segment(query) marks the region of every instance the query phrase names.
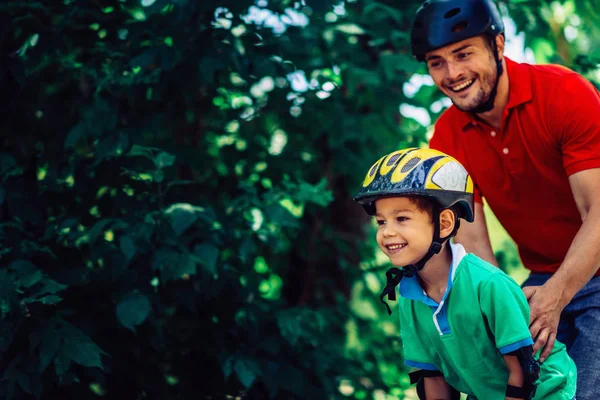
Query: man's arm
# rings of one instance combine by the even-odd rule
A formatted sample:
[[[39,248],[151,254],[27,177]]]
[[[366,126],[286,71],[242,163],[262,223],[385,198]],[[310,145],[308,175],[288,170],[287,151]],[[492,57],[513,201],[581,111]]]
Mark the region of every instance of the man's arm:
[[[467,253],[473,253],[497,267],[498,265],[492,250],[482,205],[481,203],[475,202],[474,207],[474,222],[470,223],[463,220],[457,233],[454,241],[461,244],[464,246]]]
[[[451,400],[451,395],[449,386],[442,375],[437,377],[428,377],[424,378],[424,388],[426,399],[445,400]]]
[[[530,333],[535,340],[534,352],[544,347],[540,357],[540,361],[545,360],[553,347],[561,312],[577,293],[596,273],[600,264],[600,198],[600,168],[595,168],[578,172],[570,176],[569,180],[574,198],[583,222],[571,245],[561,266],[543,286],[527,287],[523,289],[529,301],[531,311],[530,316]]]

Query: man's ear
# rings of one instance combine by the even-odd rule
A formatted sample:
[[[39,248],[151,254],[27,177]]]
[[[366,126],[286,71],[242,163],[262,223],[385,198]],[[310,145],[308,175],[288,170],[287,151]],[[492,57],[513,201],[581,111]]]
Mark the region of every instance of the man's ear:
[[[454,212],[449,209],[445,209],[440,212],[440,235],[439,233],[440,238],[445,238],[453,232],[456,221],[456,217]]]
[[[498,57],[502,60],[504,55],[505,45],[505,38],[503,34],[502,34],[495,36],[495,40],[498,52]]]

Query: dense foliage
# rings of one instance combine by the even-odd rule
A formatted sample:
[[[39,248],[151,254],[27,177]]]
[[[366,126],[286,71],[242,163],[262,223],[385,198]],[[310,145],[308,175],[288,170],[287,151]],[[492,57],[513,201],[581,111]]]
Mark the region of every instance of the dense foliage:
[[[402,398],[408,386],[395,317],[388,317],[378,299],[386,266],[377,258],[372,238],[373,226],[350,198],[369,165],[382,154],[400,147],[426,145],[428,126],[408,116],[417,107],[434,120],[444,108],[439,94],[427,83],[408,94],[406,84],[426,70],[409,56],[409,26],[419,1],[243,1],[218,2],[183,0],[31,0],[0,3],[0,79],[2,83],[0,157],[0,397],[5,399],[106,398],[184,399],[237,397],[281,399],[358,398]],[[591,79],[598,79],[598,17],[594,1],[545,2],[512,0],[505,6],[540,61],[560,62],[586,74]]]

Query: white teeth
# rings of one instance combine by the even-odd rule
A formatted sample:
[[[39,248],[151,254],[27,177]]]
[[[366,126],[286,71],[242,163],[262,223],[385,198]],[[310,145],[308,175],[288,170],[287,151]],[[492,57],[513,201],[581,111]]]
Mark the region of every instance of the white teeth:
[[[475,80],[470,80],[458,85],[451,88],[454,91],[459,91],[465,88],[471,84]]]
[[[390,250],[396,250],[401,248],[405,246],[407,244],[395,244],[391,245],[387,245],[386,247]]]

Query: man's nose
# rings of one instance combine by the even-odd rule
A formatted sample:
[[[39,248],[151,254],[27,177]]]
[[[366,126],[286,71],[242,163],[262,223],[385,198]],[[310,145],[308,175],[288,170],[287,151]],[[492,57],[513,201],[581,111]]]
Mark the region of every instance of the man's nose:
[[[447,62],[447,76],[448,80],[453,81],[455,81],[459,79],[462,75],[464,70],[463,66],[459,63],[450,61],[452,62]]]

